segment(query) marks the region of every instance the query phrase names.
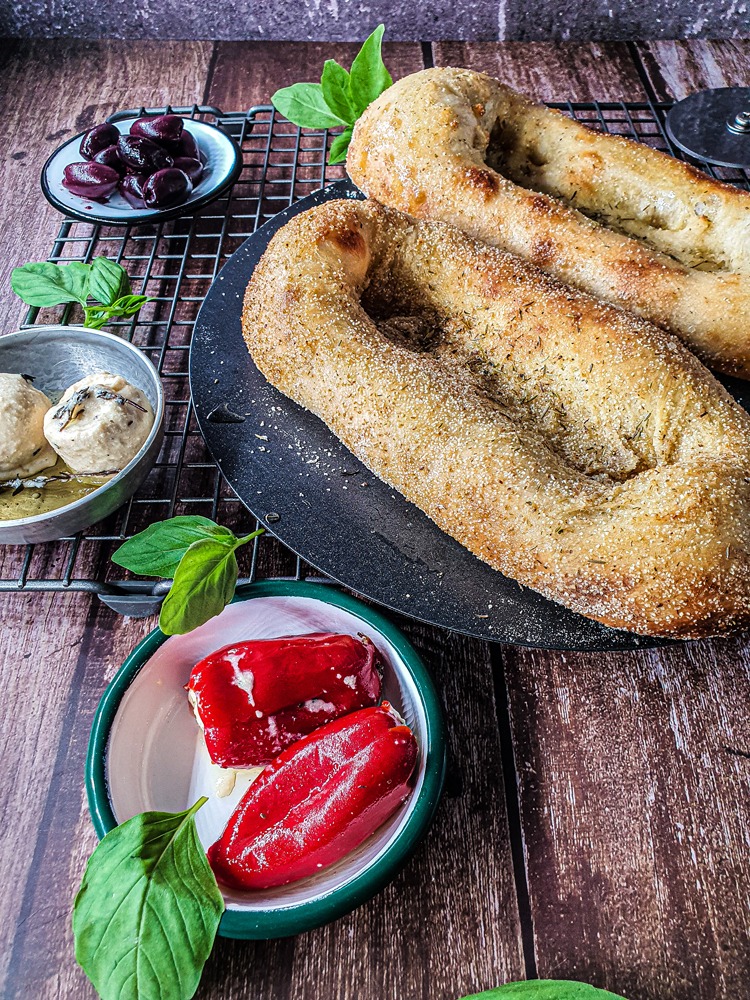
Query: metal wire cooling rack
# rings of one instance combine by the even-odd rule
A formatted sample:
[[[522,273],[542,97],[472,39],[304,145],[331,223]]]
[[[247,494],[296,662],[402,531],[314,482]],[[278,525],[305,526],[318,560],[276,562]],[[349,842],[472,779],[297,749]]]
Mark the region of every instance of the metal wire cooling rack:
[[[136,344],[151,358],[161,374],[166,396],[166,437],[157,463],[141,489],[120,511],[82,534],[58,542],[26,546],[0,546],[0,591],[81,591],[93,593],[122,613],[147,616],[156,610],[169,584],[132,578],[108,560],[117,544],[157,520],[183,513],[204,514],[242,533],[252,528],[254,520],[224,481],[204,444],[191,407],[187,368],[189,346],[199,306],[225,260],[265,221],[295,201],[344,176],[343,168],[326,166],[329,133],[301,131],[264,106],[226,114],[213,106],[137,109],[137,114],[173,112],[215,123],[232,135],[243,149],[243,172],[231,191],[196,215],[155,226],[110,227],[64,219],[48,259],[53,261],[88,260],[101,253],[119,261],[130,273],[134,291],[152,297],[136,319],[111,323],[110,329]],[[634,138],[676,156],[682,155],[669,142],[663,123],[670,104],[606,102],[550,104],[593,128]],[[323,579],[268,534],[256,540],[252,551],[239,550],[242,583],[262,579]],[[54,310],[29,310],[24,324],[78,321],[71,306]],[[703,166],[709,174],[750,190],[748,172]],[[133,115],[136,109],[112,117]]]

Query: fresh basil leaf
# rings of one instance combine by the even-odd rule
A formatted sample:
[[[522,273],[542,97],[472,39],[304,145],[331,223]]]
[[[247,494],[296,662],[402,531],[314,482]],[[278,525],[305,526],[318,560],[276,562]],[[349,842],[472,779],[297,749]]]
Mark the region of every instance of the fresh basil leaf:
[[[393,83],[391,76],[383,62],[381,52],[384,25],[380,24],[366,40],[354,60],[350,72],[351,95],[358,118],[372,102]]]
[[[108,322],[111,317],[110,310],[106,307],[99,308],[88,306],[84,308],[84,326],[93,329],[100,329]]]
[[[183,634],[193,630],[221,612],[234,595],[238,574],[238,566],[234,550],[236,546],[214,538],[204,538],[193,543],[186,551],[176,570],[172,585],[161,607],[159,626],[166,635]]]
[[[327,105],[333,112],[347,123],[353,125],[358,116],[351,98],[350,81],[349,73],[333,59],[325,61],[321,79],[322,92]]]
[[[190,546],[197,541],[210,538],[217,539],[232,547],[238,541],[231,531],[207,518],[197,515],[181,515],[151,525],[122,544],[111,557],[113,563],[141,575],[173,578],[181,560]]]
[[[65,264],[58,264],[46,262],[32,262],[16,268],[11,272],[11,288],[27,304],[39,308],[43,308],[71,302],[77,302],[85,306],[88,294],[88,284],[91,266],[80,262],[72,262]]]
[[[512,983],[478,994],[463,998],[463,1000],[511,1000],[625,1000],[618,995],[583,983],[571,981],[531,980],[523,982]]]
[[[89,295],[105,306],[110,306],[123,296],[130,295],[130,281],[127,273],[121,265],[106,257],[97,257],[92,261],[88,289]]]
[[[116,300],[110,307],[112,316],[129,316],[137,313],[144,304],[150,300],[148,296],[140,295],[128,294]]]
[[[342,133],[334,138],[330,149],[328,163],[332,165],[340,163],[345,161],[348,148],[352,135],[353,129],[350,127]]]
[[[300,127],[321,129],[352,125],[363,112],[393,81],[383,62],[381,53],[384,25],[380,24],[365,42],[355,58],[349,73],[334,60],[326,60],[320,84],[301,83],[276,91],[272,98],[273,106],[289,120]],[[342,162],[348,140],[337,139],[335,159],[329,159],[329,163]]]
[[[112,562],[143,575],[173,578],[173,583],[162,605],[159,623],[165,634],[183,634],[202,624],[221,611],[234,595],[238,572],[235,550],[260,535],[263,528],[239,538],[231,531],[207,518],[196,515],[186,515],[153,524],[121,545],[112,556]]]
[[[103,1000],[189,1000],[197,990],[202,970],[210,953],[225,904],[197,834],[193,815],[207,800],[202,798],[190,809],[180,813],[146,812],[132,818],[106,834],[89,860],[74,907],[73,922],[76,958]]]
[[[272,102],[277,111],[293,123],[301,127],[316,129],[334,128],[348,124],[328,107],[320,84],[306,83],[297,83],[290,87],[277,90],[272,97]]]

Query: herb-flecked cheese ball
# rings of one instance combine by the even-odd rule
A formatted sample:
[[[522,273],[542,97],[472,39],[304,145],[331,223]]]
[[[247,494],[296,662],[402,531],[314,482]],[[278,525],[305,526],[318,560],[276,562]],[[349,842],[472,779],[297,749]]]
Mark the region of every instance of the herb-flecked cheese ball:
[[[99,370],[68,387],[58,405],[48,411],[44,420],[44,433],[54,449],[73,471],[79,474],[111,474],[124,468],[138,452],[148,437],[154,422],[153,410],[145,394],[121,376]]]
[[[0,373],[0,478],[5,480],[17,477],[31,476],[55,464],[57,456],[46,440],[43,427],[45,415],[52,405],[48,397],[34,386],[29,378],[20,374]]]

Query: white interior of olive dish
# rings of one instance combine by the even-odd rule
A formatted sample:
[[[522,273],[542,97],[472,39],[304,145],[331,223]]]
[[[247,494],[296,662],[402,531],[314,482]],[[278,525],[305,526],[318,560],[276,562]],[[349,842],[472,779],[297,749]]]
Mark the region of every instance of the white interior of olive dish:
[[[216,840],[249,783],[240,780],[231,795],[220,799],[216,794],[217,769],[211,764],[184,689],[194,663],[213,650],[239,640],[326,631],[366,634],[376,644],[384,662],[383,697],[391,703],[413,729],[421,750],[412,794],[394,815],[362,845],[336,865],[292,885],[247,894],[222,887],[228,909],[250,911],[279,909],[321,898],[342,887],[377,859],[406,823],[424,781],[427,719],[416,685],[399,652],[385,636],[353,612],[309,597],[267,596],[231,604],[220,615],[187,635],[170,637],[143,666],[121,700],[111,728],[105,767],[111,805],[118,823],[146,810],[182,811],[203,794],[210,799],[196,815],[197,830],[205,848]]]

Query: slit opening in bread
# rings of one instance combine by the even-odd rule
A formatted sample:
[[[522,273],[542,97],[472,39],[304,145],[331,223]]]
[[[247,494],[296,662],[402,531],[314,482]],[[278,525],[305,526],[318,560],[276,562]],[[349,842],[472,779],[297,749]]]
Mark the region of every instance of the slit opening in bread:
[[[712,224],[709,206],[698,200],[690,207],[664,195],[655,199],[643,193],[634,209],[633,189],[610,192],[611,200],[604,199],[596,181],[603,161],[597,153],[582,153],[573,169],[564,174],[555,163],[554,149],[541,148],[546,139],[542,130],[531,135],[518,127],[512,119],[500,117],[492,124],[483,158],[489,168],[527,190],[551,197],[564,206],[578,211],[587,218],[625,236],[635,238],[686,267],[708,271],[730,271],[729,262],[719,249],[686,245],[684,235],[693,221],[691,215],[699,217],[707,230]],[[636,191],[638,178],[632,178]]]
[[[672,460],[671,450],[651,439],[659,432],[649,408],[623,419],[601,420],[602,395],[593,389],[600,376],[592,359],[583,368],[570,357],[572,343],[561,343],[554,330],[559,313],[545,308],[542,299],[546,284],[568,297],[570,292],[536,272],[540,285],[530,294],[512,294],[503,288],[504,306],[478,330],[470,296],[465,312],[455,299],[456,308],[449,308],[445,288],[437,275],[434,282],[422,280],[424,260],[408,236],[370,275],[359,306],[386,339],[416,354],[427,354],[470,393],[482,398],[522,433],[535,435],[539,444],[571,473],[598,481],[622,482]],[[568,303],[569,315],[577,324],[575,299]],[[534,324],[532,337],[521,332],[530,321]]]

